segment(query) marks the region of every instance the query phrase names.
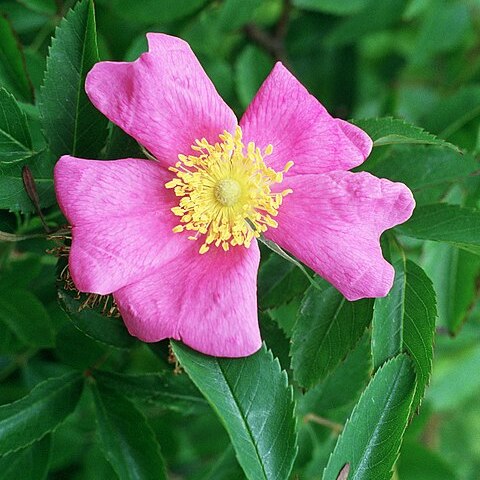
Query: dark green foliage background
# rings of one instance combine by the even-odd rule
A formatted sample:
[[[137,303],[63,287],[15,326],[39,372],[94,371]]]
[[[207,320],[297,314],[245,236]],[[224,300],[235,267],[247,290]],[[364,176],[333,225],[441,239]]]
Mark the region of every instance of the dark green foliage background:
[[[58,479],[289,480],[336,480],[338,475],[358,480],[478,480],[480,469],[480,305],[478,290],[480,267],[480,129],[480,0],[95,0],[0,0],[0,479]],[[283,62],[335,116],[352,120],[372,136],[375,148],[361,169],[409,185],[418,204],[412,220],[382,236],[383,252],[396,269],[395,284],[388,298],[349,303],[330,285],[264,246],[258,282],[259,315],[265,346],[251,358],[235,360],[205,357],[176,342],[171,347],[184,372],[177,375],[166,341],[147,346],[130,337],[119,319],[104,317],[99,310],[78,310],[82,303],[56,281],[64,265],[46,251],[57,245],[46,237],[42,221],[23,185],[22,170],[27,165],[33,176],[44,220],[51,232],[65,224],[53,192],[52,168],[61,153],[104,159],[143,156],[138,144],[94,110],[83,90],[84,76],[97,60],[133,60],[146,49],[145,32],[167,32],[187,39],[222,96],[240,116],[277,59]]]

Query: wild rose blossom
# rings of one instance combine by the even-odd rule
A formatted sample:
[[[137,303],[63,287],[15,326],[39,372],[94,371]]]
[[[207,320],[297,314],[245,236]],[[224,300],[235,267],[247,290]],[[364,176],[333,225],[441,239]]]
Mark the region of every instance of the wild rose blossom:
[[[414,207],[413,195],[405,185],[348,170],[361,164],[371,152],[372,140],[356,126],[332,117],[280,62],[276,64],[239,123],[231,109],[222,100],[186,42],[168,35],[149,33],[149,51],[134,62],[100,62],[89,72],[85,88],[94,106],[146,148],[157,161],[131,158],[111,161],[95,161],[63,156],[55,167],[56,194],[61,208],[73,228],[69,267],[75,284],[79,291],[113,295],[130,334],[150,343],[169,337],[177,339],[202,352],[217,356],[238,357],[254,353],[261,345],[257,316],[256,287],[259,253],[256,237],[263,234],[327,279],[350,300],[387,295],[393,283],[394,269],[382,256],[379,239],[382,232],[409,219]]]

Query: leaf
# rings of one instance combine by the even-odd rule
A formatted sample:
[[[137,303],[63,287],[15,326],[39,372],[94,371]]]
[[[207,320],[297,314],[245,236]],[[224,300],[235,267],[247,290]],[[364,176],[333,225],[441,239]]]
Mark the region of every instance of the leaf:
[[[17,480],[21,478],[32,480],[43,480],[47,477],[49,463],[50,449],[51,445],[50,436],[45,436],[44,438],[21,450],[4,455],[0,459],[0,470],[2,473],[2,480]]]
[[[448,411],[453,413],[457,411],[462,412],[464,406],[468,405],[468,400],[473,400],[475,404],[480,390],[480,375],[477,374],[480,370],[480,345],[478,345],[478,334],[476,334],[474,344],[468,348],[443,357],[439,357],[435,365],[435,374],[426,395],[426,399],[436,412]]]
[[[33,102],[33,89],[28,76],[24,58],[22,48],[8,20],[0,14],[0,86],[5,87],[16,96],[18,100],[29,102]]]
[[[220,7],[217,23],[218,28],[222,31],[229,31],[238,30],[251,20],[255,13],[255,9],[262,5],[262,0],[225,0]]]
[[[95,341],[78,330],[72,323],[68,322],[63,325],[59,330],[56,336],[56,343],[55,354],[61,362],[74,368],[80,370],[90,370],[93,366],[103,362],[112,352],[108,352],[107,347],[103,344]]]
[[[8,166],[0,166],[0,209],[7,209],[13,212],[29,213],[36,211],[25,190],[22,175],[22,170],[23,166],[28,165],[34,177],[41,208],[46,208],[54,204],[56,200],[53,184],[53,165],[55,160],[52,156],[49,151],[43,151],[29,158],[24,162],[19,163]]]
[[[436,146],[394,146],[386,155],[382,156],[372,164],[367,165],[368,171],[380,178],[386,178],[404,183],[414,191],[462,179],[478,169],[478,164],[472,155],[462,155],[450,149]]]
[[[33,155],[32,147],[32,143],[26,117],[17,104],[15,98],[4,89],[0,87],[0,164],[11,164],[22,160]]]
[[[58,294],[60,302],[68,316],[76,328],[89,337],[98,342],[121,349],[128,349],[136,344],[136,339],[131,336],[120,318],[104,316],[92,309],[86,308],[81,310],[81,302],[74,299],[63,290],[59,289]]]
[[[434,5],[432,4],[424,16],[417,35],[415,48],[413,49],[410,61],[414,64],[421,66],[434,56],[444,52],[448,52],[463,43],[471,24],[471,19],[468,5],[460,3],[444,1],[439,1]]]
[[[421,268],[410,260],[400,260],[394,264],[396,274],[392,289],[386,297],[375,300],[372,330],[372,351],[375,369],[379,367],[388,359],[402,352],[407,352],[412,360],[417,378],[417,387],[412,407],[412,411],[418,408],[431,375],[433,354],[433,345],[435,334],[435,321],[437,314],[435,292],[431,281]]]
[[[415,374],[409,358],[404,353],[385,363],[377,372],[362,395],[343,431],[329,460],[323,476],[325,480],[335,479],[346,463],[350,465],[350,480],[390,480],[392,476],[392,468],[398,457],[400,447],[409,416],[411,404],[415,389]]]
[[[340,2],[337,0],[293,0],[293,3],[296,7],[308,10],[323,12],[338,15],[349,15],[357,13],[363,9],[369,4],[369,0],[344,0]]]
[[[441,132],[442,136],[447,137],[456,132],[480,114],[480,89],[478,84],[468,84],[456,89],[449,95],[441,96],[436,103],[429,110],[427,115],[422,118],[422,123],[430,130],[436,132]]]
[[[30,9],[36,12],[43,13],[49,15],[54,15],[57,10],[57,6],[55,0],[21,0],[21,3]]]
[[[211,469],[208,470],[207,474],[201,477],[201,480],[246,480],[242,470],[239,465],[233,449],[230,445],[214,464]]]
[[[13,403],[0,406],[0,456],[27,446],[40,439],[53,430],[74,410],[82,392],[83,378],[79,373],[73,372],[57,378],[48,379],[35,387],[28,395]]]
[[[459,249],[447,244],[429,243],[425,245],[423,264],[426,272],[433,282],[437,296],[439,323],[446,326],[451,334],[455,335],[459,332],[466,317],[469,306],[474,302],[476,290],[475,282],[480,268],[480,257],[464,250]]]
[[[404,120],[387,117],[383,118],[356,120],[352,122],[366,132],[370,136],[374,142],[374,146],[378,146],[398,144],[421,144],[436,145],[450,148],[460,153],[460,149],[456,146],[427,132],[421,128],[407,123]]]
[[[344,361],[338,365],[326,378],[313,388],[306,393],[301,399],[298,409],[302,415],[307,415],[310,413],[328,417],[331,412],[350,404],[357,399],[360,393],[368,382],[372,369],[372,362],[370,348],[370,336],[366,334],[354,349],[349,353]]]
[[[316,281],[312,277],[309,273],[304,265],[295,258],[285,251],[278,245],[274,242],[268,239],[261,235],[258,239],[260,242],[276,254],[298,268],[304,275],[305,277],[314,288],[319,288]]]
[[[464,249],[476,254],[480,254],[480,211],[474,209],[441,203],[417,207],[409,221],[400,226],[396,227],[397,231],[404,235],[419,239],[445,242]]]
[[[157,0],[138,0],[134,3],[129,0],[113,0],[111,7],[114,9],[116,13],[129,20],[138,23],[143,23],[150,24],[153,22],[159,23],[170,22],[192,14],[199,10],[208,0],[163,0],[160,2]]]
[[[347,45],[358,42],[359,39],[369,34],[386,29],[396,23],[401,17],[406,5],[406,0],[383,0],[379,3],[378,0],[369,0],[366,6],[355,15],[345,19],[336,26],[327,37],[326,42],[328,46],[340,46]]]
[[[49,316],[43,304],[39,301],[37,297],[27,290],[9,288],[0,290],[0,321],[9,327],[24,344],[35,347],[44,347],[53,346],[54,342],[53,334],[53,330]]]
[[[120,128],[113,124],[111,124],[105,154],[102,158],[107,159],[136,158],[145,158],[141,148],[137,142]]]
[[[291,345],[292,367],[295,379],[305,387],[310,388],[324,378],[345,358],[349,351],[353,349],[371,321],[373,301],[369,299],[352,302],[347,301],[334,287],[323,281],[321,285],[321,290],[311,287],[307,290],[300,309],[295,327]]]
[[[249,45],[239,54],[235,67],[235,76],[237,93],[242,106],[247,107],[254,97],[263,82],[271,70],[273,65],[273,60],[262,50],[255,46]]]
[[[84,88],[86,75],[99,59],[95,26],[95,14],[92,0],[83,0],[74,7],[61,22],[57,29],[49,51],[44,83],[40,91],[39,106],[43,130],[53,153],[58,156],[68,154],[86,158],[98,158],[107,136],[107,120],[89,101]]]
[[[103,388],[113,390],[130,398],[146,401],[153,401],[160,405],[172,410],[183,413],[188,412],[196,407],[204,408],[207,405],[204,399],[197,390],[184,375],[176,375],[170,371],[134,375],[103,371],[95,371],[93,375],[98,384]]]
[[[173,351],[187,373],[212,406],[224,425],[230,437],[239,462],[248,478],[252,480],[270,479],[283,480],[288,478],[297,452],[297,448],[292,391],[288,385],[287,376],[280,368],[279,363],[265,347],[249,357],[233,359],[211,357],[200,354],[177,342],[172,342]]]
[[[286,303],[295,297],[303,293],[310,284],[304,273],[292,263],[286,260],[279,255],[275,254],[269,257],[265,262],[263,262],[259,271],[258,282],[258,298],[259,304],[263,309],[275,307]]]
[[[165,468],[158,443],[154,433],[141,412],[128,400],[120,395],[114,395],[98,389],[93,381],[90,386],[94,399],[100,446],[104,454],[121,480],[139,479],[144,480],[159,480],[166,479]]]
[[[400,457],[398,463],[398,467],[399,477],[403,480],[457,480],[458,477],[456,473],[444,460],[438,453],[429,450],[420,443],[409,441],[403,445]]]

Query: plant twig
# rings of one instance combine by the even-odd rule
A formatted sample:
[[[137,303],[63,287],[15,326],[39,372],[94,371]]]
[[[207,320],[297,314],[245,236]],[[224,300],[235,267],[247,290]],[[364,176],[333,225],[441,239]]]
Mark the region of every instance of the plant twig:
[[[319,416],[313,413],[307,413],[303,419],[305,423],[312,422],[326,427],[330,429],[337,434],[340,434],[343,430],[343,425]]]
[[[244,28],[246,35],[255,43],[265,50],[277,60],[282,62],[289,69],[289,62],[287,58],[287,54],[284,41],[287,33],[291,10],[291,0],[284,0],[283,9],[275,30],[274,34],[269,33],[260,28],[256,23],[248,23]]]

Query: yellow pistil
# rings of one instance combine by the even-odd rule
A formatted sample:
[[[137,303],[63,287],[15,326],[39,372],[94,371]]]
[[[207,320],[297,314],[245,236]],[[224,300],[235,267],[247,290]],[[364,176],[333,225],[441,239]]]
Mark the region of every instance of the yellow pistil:
[[[206,139],[196,140],[192,148],[198,155],[179,155],[179,161],[169,169],[177,175],[164,186],[174,190],[176,196],[181,197],[178,207],[172,208],[172,212],[180,218],[180,223],[172,229],[176,233],[187,231],[196,232],[188,238],[196,240],[202,235],[203,243],[199,250],[202,254],[208,251],[212,244],[227,251],[231,246],[242,245],[248,248],[254,237],[258,237],[270,227],[275,228],[277,224],[273,217],[277,215],[283,199],[287,194],[292,193],[291,188],[272,194],[271,185],[282,182],[284,174],[294,165],[290,160],[280,173],[265,165],[264,158],[272,153],[273,147],[269,144],[263,152],[251,141],[246,148],[242,142],[242,129],[237,126],[234,136],[226,131],[220,135],[221,142],[211,145]]]

